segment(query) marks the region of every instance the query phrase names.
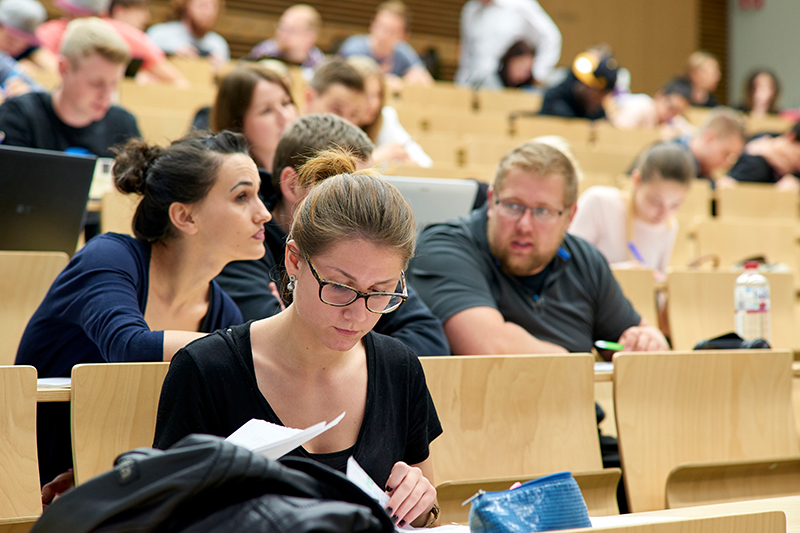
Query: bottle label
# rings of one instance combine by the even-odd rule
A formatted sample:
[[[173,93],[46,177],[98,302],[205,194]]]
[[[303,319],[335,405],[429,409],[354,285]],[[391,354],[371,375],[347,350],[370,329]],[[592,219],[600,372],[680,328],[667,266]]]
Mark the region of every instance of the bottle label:
[[[765,313],[770,311],[770,292],[768,286],[755,287],[751,286],[737,286],[735,289],[735,311],[739,312],[743,311],[749,313]]]

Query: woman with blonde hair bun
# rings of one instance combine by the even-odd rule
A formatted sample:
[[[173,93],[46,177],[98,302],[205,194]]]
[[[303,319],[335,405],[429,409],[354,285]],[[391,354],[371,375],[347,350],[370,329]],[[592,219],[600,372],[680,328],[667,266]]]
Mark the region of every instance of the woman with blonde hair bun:
[[[408,298],[404,271],[414,249],[415,227],[411,210],[398,190],[371,171],[356,171],[356,160],[341,149],[318,153],[298,170],[298,185],[308,192],[297,208],[285,250],[286,289],[291,295],[291,303],[277,315],[218,332],[184,348],[175,359],[164,382],[156,427],[155,447],[166,448],[190,433],[201,432],[226,437],[253,417],[289,427],[302,428],[347,413],[337,425],[289,454],[312,459],[343,472],[351,455],[389,496],[386,510],[398,526],[433,524],[437,515],[429,445],[442,431],[418,358],[402,343],[371,331],[380,317],[397,309]]]

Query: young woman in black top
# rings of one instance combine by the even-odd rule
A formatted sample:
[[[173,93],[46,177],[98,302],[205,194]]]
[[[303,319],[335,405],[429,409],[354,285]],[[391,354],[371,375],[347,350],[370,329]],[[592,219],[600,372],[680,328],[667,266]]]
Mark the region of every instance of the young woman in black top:
[[[385,487],[390,499],[386,509],[398,525],[431,523],[435,501],[429,443],[442,432],[418,359],[401,342],[371,332],[381,314],[393,311],[407,299],[404,269],[414,250],[414,224],[410,208],[396,188],[368,172],[356,173],[355,160],[339,150],[321,153],[301,167],[297,183],[309,193],[296,210],[286,250],[285,263],[292,303],[278,315],[219,332],[189,345],[175,357],[163,386],[154,446],[165,449],[192,432],[227,436],[253,417],[290,427],[303,428],[346,412],[344,419],[336,426],[290,453],[309,457],[342,471],[351,454],[375,481]]]

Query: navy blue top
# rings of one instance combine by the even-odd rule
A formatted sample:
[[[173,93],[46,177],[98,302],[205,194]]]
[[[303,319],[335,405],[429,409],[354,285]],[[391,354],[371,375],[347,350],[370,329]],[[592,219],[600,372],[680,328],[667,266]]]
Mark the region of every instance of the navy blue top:
[[[18,349],[16,364],[36,366],[39,377],[69,377],[73,365],[87,363],[162,361],[163,357],[163,331],[151,331],[144,319],[149,284],[150,244],[126,235],[108,233],[93,238],[74,257],[53,283],[43,301],[27,325]],[[209,307],[200,329],[201,333],[243,323],[241,314],[234,302],[212,281],[209,287]]]

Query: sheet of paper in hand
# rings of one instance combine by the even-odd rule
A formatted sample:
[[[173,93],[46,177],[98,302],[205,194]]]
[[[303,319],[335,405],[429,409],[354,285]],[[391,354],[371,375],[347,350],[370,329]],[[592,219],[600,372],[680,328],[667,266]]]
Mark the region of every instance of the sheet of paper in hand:
[[[271,459],[277,459],[321,434],[339,423],[345,415],[344,411],[343,413],[330,422],[322,421],[303,430],[282,426],[257,419],[252,419],[243,425],[226,439],[227,441],[240,446]]]

